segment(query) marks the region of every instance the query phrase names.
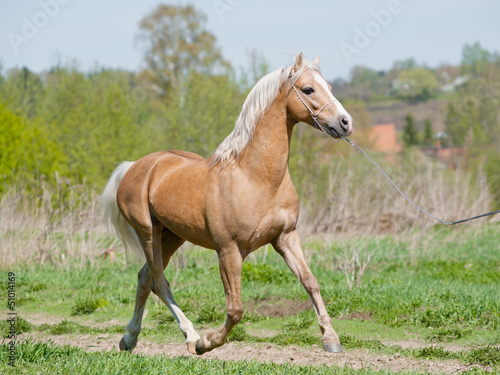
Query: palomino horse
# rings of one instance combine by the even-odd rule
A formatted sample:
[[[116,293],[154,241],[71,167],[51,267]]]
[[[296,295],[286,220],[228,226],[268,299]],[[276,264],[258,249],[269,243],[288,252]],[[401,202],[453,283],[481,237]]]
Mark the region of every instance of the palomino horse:
[[[253,251],[270,242],[303,285],[310,297],[319,322],[324,350],[331,352],[341,352],[342,348],[320,294],[318,283],[305,261],[300,239],[296,229],[299,211],[298,196],[291,180],[288,165],[291,135],[296,123],[303,122],[316,127],[336,138],[350,135],[352,131],[352,118],[334,97],[329,86],[320,73],[317,59],[313,62],[303,60],[299,53],[293,66],[276,70],[259,80],[246,99],[233,131],[218,147],[209,160],[187,151],[169,151],[152,153],[134,163],[124,162],[115,169],[101,197],[104,206],[105,218],[111,222],[126,248],[144,252],[147,261],[139,273],[134,314],[119,345],[121,350],[131,350],[136,346],[146,301],[151,290],[165,303],[172,313],[186,339],[187,348],[191,353],[202,354],[224,344],[230,331],[242,319],[241,282],[242,261]],[[214,250],[218,253],[220,272],[225,292],[227,314],[225,322],[221,327],[201,338],[175,301],[163,272],[174,252],[186,241]]]

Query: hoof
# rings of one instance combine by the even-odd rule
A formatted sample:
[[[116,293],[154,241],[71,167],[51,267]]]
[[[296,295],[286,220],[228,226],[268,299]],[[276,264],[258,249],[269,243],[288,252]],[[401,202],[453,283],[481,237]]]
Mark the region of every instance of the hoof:
[[[196,354],[201,355],[213,349],[211,346],[211,342],[208,340],[206,336],[203,336],[203,337],[197,340],[195,344],[195,350]]]
[[[131,352],[134,348],[135,347],[131,347],[127,346],[124,340],[124,338],[122,338],[119,343],[119,349],[122,351],[129,351]]]
[[[187,344],[187,348],[190,353],[193,354],[198,354],[196,348],[196,342],[188,342]]]
[[[323,345],[323,349],[328,352],[334,353],[338,353],[343,351],[342,345],[340,343],[328,342],[324,342]]]

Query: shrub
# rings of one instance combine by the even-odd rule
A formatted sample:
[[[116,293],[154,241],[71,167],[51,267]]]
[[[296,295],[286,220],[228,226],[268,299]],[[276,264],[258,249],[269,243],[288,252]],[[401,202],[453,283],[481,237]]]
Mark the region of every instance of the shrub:
[[[109,305],[109,301],[104,298],[89,297],[84,299],[79,299],[73,307],[72,312],[73,315],[79,315],[90,314],[99,308]]]

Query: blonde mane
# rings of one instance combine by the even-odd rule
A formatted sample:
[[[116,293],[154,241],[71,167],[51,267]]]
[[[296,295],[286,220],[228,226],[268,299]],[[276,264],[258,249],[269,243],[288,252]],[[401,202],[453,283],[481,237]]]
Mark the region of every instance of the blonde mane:
[[[292,84],[294,84],[305,70],[311,70],[319,72],[319,68],[317,64],[305,59],[301,68],[290,76],[293,66],[278,69],[268,74],[259,80],[249,93],[242,107],[242,110],[236,122],[234,129],[217,148],[214,153],[211,162],[212,167],[217,164],[224,166],[237,159],[253,137],[257,125],[259,121],[275,99],[280,89],[286,82],[289,77]]]

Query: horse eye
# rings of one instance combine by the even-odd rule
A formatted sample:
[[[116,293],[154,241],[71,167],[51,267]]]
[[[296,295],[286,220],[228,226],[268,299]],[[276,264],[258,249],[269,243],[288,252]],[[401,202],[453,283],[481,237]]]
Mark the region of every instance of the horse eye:
[[[307,95],[309,95],[313,93],[314,91],[314,89],[310,87],[307,87],[302,90],[304,94],[305,93]]]

